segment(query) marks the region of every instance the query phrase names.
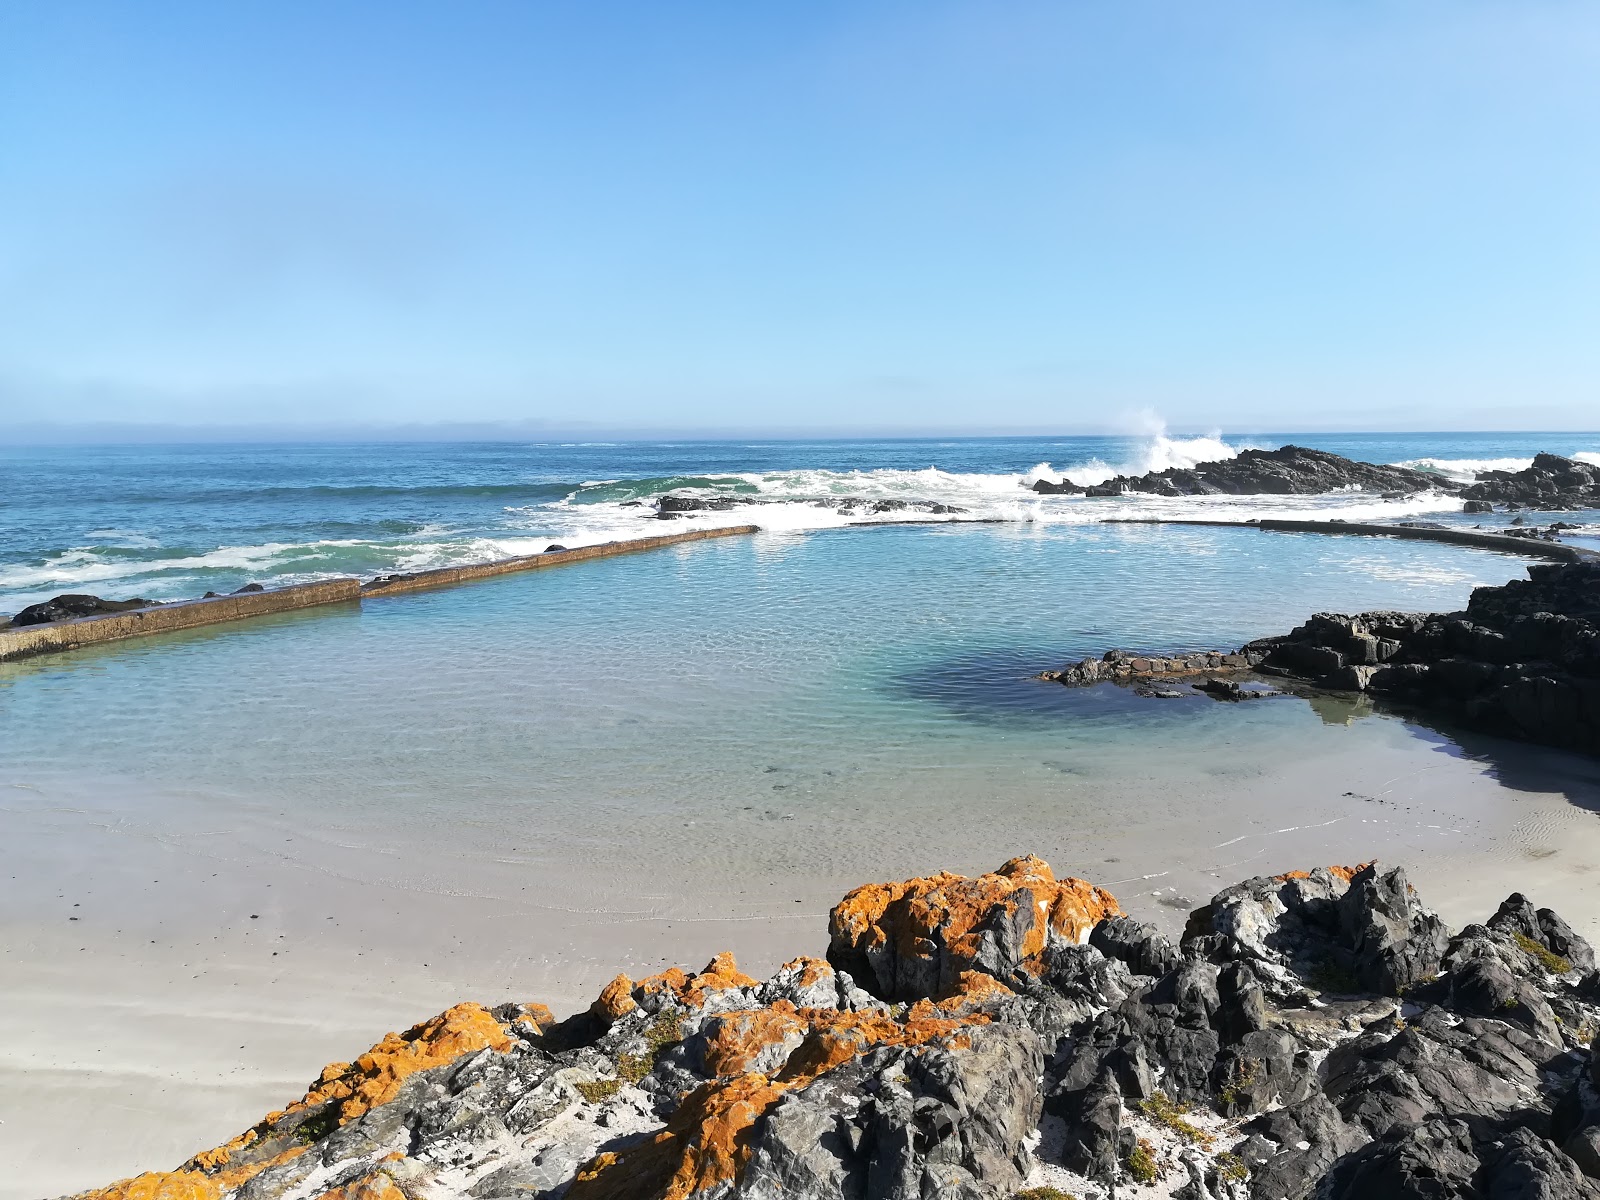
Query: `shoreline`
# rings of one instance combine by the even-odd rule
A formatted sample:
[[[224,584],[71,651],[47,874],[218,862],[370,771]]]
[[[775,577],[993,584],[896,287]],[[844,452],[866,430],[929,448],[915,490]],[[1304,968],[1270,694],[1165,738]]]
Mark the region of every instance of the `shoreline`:
[[[313,830],[259,808],[218,810],[219,797],[180,798],[130,824],[124,800],[13,789],[0,811],[0,830],[24,867],[3,886],[5,983],[0,998],[0,1093],[31,1100],[0,1117],[0,1158],[15,1165],[0,1200],[34,1200],[151,1169],[168,1169],[205,1145],[219,1143],[298,1093],[323,1065],[461,1000],[542,1002],[561,1015],[581,1009],[618,970],[638,978],[676,964],[691,968],[730,948],[750,974],[764,975],[795,954],[814,950],[829,908],[846,889],[871,879],[947,869],[974,874],[1033,843],[1062,870],[1109,888],[1131,914],[1177,937],[1190,909],[1233,878],[1374,857],[1400,864],[1453,926],[1483,919],[1512,890],[1567,914],[1584,936],[1600,936],[1600,824],[1600,771],[1570,755],[1508,745],[1492,766],[1420,737],[1362,738],[1359,749],[1334,747],[1204,793],[1196,780],[1147,813],[1122,809],[1145,785],[1106,791],[1103,821],[1062,826],[1047,793],[1014,808],[1025,839],[944,821],[908,846],[862,846],[818,869],[802,851],[829,838],[831,814],[804,814],[751,846],[747,870],[707,886],[705,864],[631,848],[626,869],[600,876],[583,861],[559,869],[550,851],[531,861],[500,848],[474,852],[427,877],[444,848],[424,830],[386,841],[376,829]],[[79,1144],[77,1116],[90,1107],[102,1131],[91,1154]]]

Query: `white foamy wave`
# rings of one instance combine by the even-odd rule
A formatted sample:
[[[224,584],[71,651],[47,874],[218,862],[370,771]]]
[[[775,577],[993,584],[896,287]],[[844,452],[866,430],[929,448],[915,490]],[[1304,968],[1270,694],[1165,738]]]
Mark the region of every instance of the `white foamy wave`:
[[[224,547],[208,553],[190,556],[132,561],[125,558],[107,558],[86,549],[69,550],[39,565],[0,568],[0,590],[42,588],[49,587],[59,589],[111,579],[133,580],[155,573],[207,570],[251,569],[264,565],[286,551],[305,551],[307,547],[280,543],[249,547]],[[350,543],[319,543],[329,545]]]
[[[1533,464],[1533,457],[1513,457],[1474,459],[1458,459],[1423,457],[1392,464],[1396,466],[1436,473],[1456,483],[1471,483],[1485,471],[1515,472],[1525,470]],[[1578,451],[1569,455],[1573,459],[1591,465],[1600,466],[1600,451]]]
[[[1435,473],[1453,482],[1470,483],[1481,473],[1487,471],[1517,472],[1532,466],[1533,458],[1455,459],[1424,457],[1391,464],[1399,467]]]
[[[1228,460],[1237,457],[1238,449],[1224,441],[1219,434],[1189,438],[1174,438],[1161,431],[1155,433],[1143,446],[1139,455],[1131,462],[1114,466],[1097,458],[1058,471],[1048,463],[1040,463],[1024,479],[1029,485],[1039,478],[1058,483],[1066,479],[1081,487],[1096,486],[1120,475],[1133,477],[1173,469],[1190,469],[1202,463]]]

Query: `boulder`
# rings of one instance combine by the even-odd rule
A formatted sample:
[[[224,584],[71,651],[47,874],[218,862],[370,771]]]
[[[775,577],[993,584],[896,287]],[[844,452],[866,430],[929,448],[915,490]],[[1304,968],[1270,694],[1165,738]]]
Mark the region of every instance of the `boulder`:
[[[1461,493],[1470,502],[1498,502],[1548,511],[1571,510],[1600,507],[1600,467],[1549,453],[1537,454],[1528,467],[1516,472],[1490,471],[1479,473],[1474,483]]]
[[[158,602],[145,599],[132,599],[123,601],[107,600],[97,596],[82,594],[63,594],[46,601],[24,607],[11,618],[11,626],[20,627],[92,616],[99,616],[155,606]]]
[[[1042,972],[1044,952],[1054,943],[1082,943],[1099,920],[1122,913],[1113,895],[1081,879],[1056,880],[1047,864],[1032,856],[1010,860],[992,873],[972,878],[946,873],[899,883],[866,885],[851,892],[830,912],[828,960],[886,1001],[926,999],[950,987],[963,972],[978,971],[1007,983]]]

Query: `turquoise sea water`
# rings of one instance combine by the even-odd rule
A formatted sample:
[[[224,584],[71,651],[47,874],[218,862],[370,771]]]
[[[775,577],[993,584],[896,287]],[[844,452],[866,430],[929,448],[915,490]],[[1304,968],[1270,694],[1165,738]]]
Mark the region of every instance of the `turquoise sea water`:
[[[254,580],[376,570],[455,556],[482,558],[555,537],[673,529],[616,501],[693,478],[783,501],[755,511],[785,515],[774,532],[122,644],[0,667],[0,780],[63,795],[123,796],[130,809],[181,794],[221,813],[270,809],[284,828],[431,843],[439,875],[513,845],[529,862],[602,867],[622,839],[734,879],[764,855],[779,856],[803,834],[824,869],[830,830],[864,820],[914,848],[919,831],[974,819],[1060,830],[1139,818],[1127,796],[1186,778],[1221,787],[1261,765],[1337,748],[1348,710],[1287,700],[1233,707],[1204,700],[1144,702],[1111,687],[1076,692],[1032,679],[1038,671],[1113,647],[1158,650],[1225,648],[1290,627],[1318,609],[1454,609],[1474,586],[1521,576],[1525,560],[1450,546],[1190,527],[1098,524],[1092,501],[1036,502],[1020,483],[1039,462],[1068,471],[1182,455],[1186,444],[1079,442],[1024,442],[535,447],[218,447],[15,450],[3,569],[13,603],[64,589],[179,596]],[[1380,461],[1437,460],[1441,469],[1600,444],[1600,436],[1308,440]],[[966,498],[978,521],[848,528],[803,498],[820,490]],[[1305,500],[1347,513],[1370,497]],[[1247,499],[1229,511],[1285,503]]]
[[[690,518],[698,523],[744,523],[796,530],[831,528],[859,518],[893,522],[907,514],[843,515],[812,503],[818,497],[930,500],[962,507],[962,519],[1041,524],[1083,523],[1114,515],[1194,515],[1233,518],[1305,511],[1371,519],[1446,515],[1460,506],[1428,496],[1400,504],[1355,497],[1271,501],[1101,501],[1036,496],[1023,485],[1033,477],[1070,475],[1081,482],[1224,455],[1246,445],[1276,446],[1292,438],[1281,435],[1213,438],[1076,438],[543,445],[513,443],[245,446],[0,447],[0,613],[67,591],[167,599],[264,582],[416,569],[540,551],[553,542],[577,544],[662,531],[647,502],[667,490],[779,502]],[[1600,454],[1600,434],[1303,435],[1291,439],[1370,461],[1422,463],[1460,477],[1479,466],[1524,464],[1536,451]]]

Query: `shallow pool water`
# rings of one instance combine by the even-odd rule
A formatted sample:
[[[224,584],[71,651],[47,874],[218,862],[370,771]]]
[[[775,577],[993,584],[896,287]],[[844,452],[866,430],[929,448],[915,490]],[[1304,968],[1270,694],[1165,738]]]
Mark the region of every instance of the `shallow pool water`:
[[[325,830],[330,845],[396,838],[434,848],[421,870],[447,876],[498,848],[549,866],[612,862],[640,843],[730,880],[786,852],[803,830],[825,859],[830,828],[852,843],[891,837],[914,847],[923,826],[980,817],[985,823],[1138,820],[1141,797],[1177,779],[1224,780],[1300,754],[1331,750],[1356,708],[1281,699],[1238,706],[1201,699],[1149,702],[1112,687],[1075,691],[1031,678],[1040,670],[1113,647],[1166,650],[1232,647],[1324,610],[1457,608],[1473,586],[1522,575],[1521,560],[1457,547],[1205,528],[981,526],[889,527],[734,539],[110,646],[0,667],[0,779],[151,804],[176,795],[223,815],[248,810],[275,827]]]

